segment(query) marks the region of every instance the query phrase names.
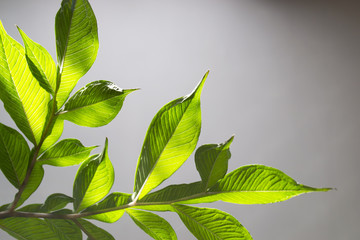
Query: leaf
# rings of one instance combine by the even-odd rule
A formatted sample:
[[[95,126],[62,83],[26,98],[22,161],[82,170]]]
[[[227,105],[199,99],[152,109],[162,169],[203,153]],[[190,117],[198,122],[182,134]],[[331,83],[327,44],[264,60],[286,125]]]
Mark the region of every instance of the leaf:
[[[59,238],[58,236],[45,221],[35,218],[19,218],[11,217],[13,218],[0,219],[0,228],[7,232],[10,235],[17,239],[28,240],[58,240]]]
[[[107,212],[95,215],[92,215],[86,218],[95,219],[104,222],[111,223],[115,222],[121,218],[124,213],[124,210],[114,210],[122,206],[126,205],[130,202],[131,194],[115,192],[108,195],[105,199],[98,203],[89,207],[82,211],[82,213],[90,212],[109,211]]]
[[[46,200],[44,204],[41,206],[41,210],[44,212],[50,212],[59,210],[65,207],[68,203],[72,203],[73,202],[73,198],[61,193],[56,193],[51,195],[46,199]]]
[[[215,240],[219,240],[232,239],[251,240],[252,238],[250,234],[234,217],[229,214],[216,209],[200,208],[193,207],[182,205],[172,205],[180,217],[183,222],[192,234],[198,239]]]
[[[23,181],[25,177],[30,155],[30,150],[28,146],[26,141],[20,133],[13,129],[0,123],[0,168],[3,173],[9,181],[14,187],[19,188]]]
[[[121,109],[126,96],[137,89],[122,90],[113,83],[108,81],[100,80],[88,84],[73,95],[66,103],[63,110],[59,113],[59,117],[81,126],[92,127],[98,127],[103,126],[109,123],[114,119]]]
[[[26,58],[29,68],[33,75],[38,81],[41,87],[51,94],[54,94],[54,90],[56,89],[56,68],[55,63],[52,58],[50,54],[48,53],[46,49],[39,44],[33,41],[18,27],[19,31],[24,43],[26,52]]]
[[[88,234],[93,238],[91,239],[108,240],[115,240],[115,238],[109,233],[103,229],[98,227],[90,222],[82,219],[76,219],[87,232],[86,234],[88,235]],[[89,237],[88,239],[90,239]]]
[[[200,97],[203,86],[209,72],[207,72],[200,83],[191,94],[177,99],[167,104],[156,114],[151,123],[147,132],[137,166],[134,189],[139,200],[157,186],[173,174],[186,160],[192,153],[196,146],[200,132],[201,123]]]
[[[40,153],[44,152],[46,150],[52,146],[60,137],[62,134],[64,126],[64,120],[59,118],[57,118],[54,123],[51,133],[46,137],[41,147]]]
[[[41,210],[42,204],[30,204],[28,205],[27,205],[19,209],[18,210],[18,211],[25,212],[42,212]]]
[[[76,165],[81,163],[89,157],[90,153],[97,146],[89,147],[84,147],[80,141],[76,139],[64,139],[46,151],[44,153],[38,160],[39,163],[44,164],[55,166],[63,167]]]
[[[78,226],[72,221],[71,220],[59,219],[45,219],[45,221],[52,229],[57,235],[59,240],[82,240],[82,233]]]
[[[224,143],[219,145],[213,144],[204,145],[198,148],[195,154],[195,161],[196,167],[201,177],[202,181],[204,185],[204,189],[205,191],[210,187],[216,184],[217,181],[225,176],[228,168],[228,160],[230,159],[231,155],[229,148],[234,138],[232,137]]]
[[[132,209],[125,209],[128,214],[136,224],[137,225],[145,232],[154,239],[157,240],[168,240],[177,239],[176,233],[169,223],[166,220],[155,214],[150,212],[141,211]]]
[[[57,98],[58,108],[62,106],[78,81],[91,67],[95,60],[98,49],[98,34],[96,18],[90,5],[87,0],[63,0],[61,6],[61,7],[57,13],[55,21],[55,27],[58,63],[59,64],[61,76],[58,94]]]
[[[47,103],[49,102],[50,96],[39,84],[32,74],[28,67],[25,56],[25,51],[22,46],[8,35],[0,22],[0,97],[4,104],[6,110],[14,121],[17,126],[32,143],[37,144],[40,142],[41,137],[44,127],[48,110]]]
[[[78,171],[75,179],[73,191],[74,205],[74,210],[78,212],[79,211],[97,202],[107,195],[111,188],[113,184],[114,180],[114,170],[112,165],[108,157],[108,141],[106,138],[105,146],[102,154],[98,155],[92,156],[81,165]]]

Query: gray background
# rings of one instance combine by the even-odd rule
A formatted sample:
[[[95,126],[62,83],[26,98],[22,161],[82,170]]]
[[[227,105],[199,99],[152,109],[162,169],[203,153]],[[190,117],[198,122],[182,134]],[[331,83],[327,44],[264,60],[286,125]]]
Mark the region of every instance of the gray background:
[[[87,75],[79,81],[77,89],[89,82],[100,79],[110,80],[123,88],[140,87],[142,90],[129,95],[119,116],[107,126],[94,129],[76,126],[66,122],[63,138],[79,138],[86,146],[103,144],[105,137],[109,138],[109,154],[116,172],[116,182],[112,191],[131,192],[137,160],[147,128],[154,114],[165,104],[171,100],[191,92],[208,68],[211,72],[202,94],[202,114],[203,122],[199,145],[223,142],[233,134],[236,136],[231,148],[232,154],[229,171],[242,165],[258,163],[279,168],[299,182],[316,187],[335,187],[336,191],[303,195],[285,202],[276,204],[247,206],[218,203],[204,205],[219,208],[234,215],[251,233],[255,240],[292,239],[358,239],[360,235],[359,187],[360,125],[360,46],[360,21],[359,4],[354,1],[297,1],[233,0],[154,0],[150,1],[110,0],[93,1],[92,5],[98,20],[100,47],[97,60]],[[20,40],[14,24],[19,25],[31,38],[45,46],[55,58],[54,17],[60,5],[60,1],[51,0],[0,0],[0,17],[9,34]],[[63,168],[46,167],[45,177],[39,189],[28,202],[43,202],[48,195],[57,191],[72,195],[72,185],[77,167]],[[114,224],[100,224],[113,234],[116,239],[149,239],[146,235],[126,215]],[[198,181],[199,177],[192,157],[166,184]],[[174,213],[164,213],[165,218],[170,221],[180,239],[194,239]],[[2,204],[12,201],[15,191],[1,174],[0,179],[0,198]],[[0,121],[10,126],[14,126],[1,105],[0,110]],[[5,233],[0,233],[0,239],[10,239]]]

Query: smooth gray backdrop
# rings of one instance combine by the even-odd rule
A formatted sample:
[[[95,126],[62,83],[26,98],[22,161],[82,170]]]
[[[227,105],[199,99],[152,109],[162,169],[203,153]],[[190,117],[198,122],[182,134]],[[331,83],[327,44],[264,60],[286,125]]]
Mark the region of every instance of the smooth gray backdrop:
[[[118,117],[107,126],[95,129],[82,127],[66,122],[63,138],[80,138],[84,145],[103,145],[105,137],[109,137],[109,154],[116,172],[116,181],[112,191],[131,192],[137,160],[147,128],[152,118],[161,107],[171,100],[191,92],[208,68],[211,72],[202,94],[202,116],[203,122],[199,145],[223,142],[235,133],[229,171],[242,165],[258,163],[279,168],[299,182],[316,187],[335,187],[336,191],[308,194],[278,204],[246,206],[218,203],[202,205],[209,207],[215,207],[232,214],[249,230],[255,240],[358,239],[360,235],[359,185],[360,181],[360,93],[360,14],[358,1],[302,1],[230,0],[100,0],[91,2],[98,21],[100,45],[98,57],[92,69],[79,82],[77,89],[92,81],[102,79],[113,81],[122,88],[139,88],[143,89],[128,96]],[[31,38],[45,46],[55,59],[54,17],[60,5],[60,0],[0,0],[0,18],[8,32],[21,42],[14,24],[19,25]],[[44,181],[28,203],[42,203],[50,193],[60,192],[71,196],[76,167],[62,168],[46,167]],[[99,224],[112,233],[116,239],[150,239],[131,220],[127,215],[114,224]],[[198,181],[199,177],[192,156],[184,166],[165,184]],[[174,213],[163,213],[164,217],[170,222],[181,240],[194,239]],[[0,204],[11,202],[16,190],[0,175]],[[11,126],[15,126],[0,104],[0,121]],[[0,239],[10,239],[8,234],[1,232]]]

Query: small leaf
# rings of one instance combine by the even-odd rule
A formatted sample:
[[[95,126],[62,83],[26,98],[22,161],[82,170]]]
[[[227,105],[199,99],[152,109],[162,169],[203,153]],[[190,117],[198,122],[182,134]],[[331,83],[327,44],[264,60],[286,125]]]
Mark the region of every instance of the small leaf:
[[[41,210],[44,212],[50,212],[59,210],[65,207],[68,203],[72,203],[73,202],[73,198],[61,193],[56,193],[51,195],[46,199],[46,200],[44,204],[41,206]]]
[[[23,181],[25,177],[30,155],[30,150],[25,139],[24,139],[22,135],[15,130],[0,123],[0,168],[3,173],[10,182],[14,187],[19,188]]]
[[[217,181],[225,176],[228,168],[228,161],[231,156],[229,149],[230,145],[233,140],[233,136],[229,140],[222,144],[216,145],[218,144],[212,144],[204,145],[198,148],[195,154],[195,159],[196,167],[201,177],[202,181],[204,185],[205,192],[209,187],[211,187],[216,184]]]
[[[97,146],[89,147],[84,147],[79,140],[75,139],[64,139],[46,151],[44,153],[38,160],[39,163],[48,165],[64,167],[69,166],[76,165],[81,163],[89,157],[90,153]]]
[[[27,205],[19,209],[18,210],[18,211],[25,212],[44,212],[41,210],[42,204],[30,204],[28,205]]]
[[[77,83],[80,78],[90,69],[95,60],[98,49],[98,32],[96,19],[88,0],[63,0],[60,8],[56,15],[55,24],[56,41],[58,62],[60,69],[61,77],[57,99],[58,109],[62,106]]]
[[[111,188],[113,184],[114,180],[114,170],[112,165],[108,157],[108,141],[106,138],[105,146],[102,154],[92,156],[81,165],[78,171],[75,179],[73,191],[74,205],[74,210],[78,212],[79,211],[97,202],[107,195]]]
[[[156,114],[151,123],[147,132],[137,166],[134,190],[136,193],[139,200],[169,177],[184,163],[194,150],[196,146],[200,132],[201,123],[200,97],[203,86],[209,72],[207,72],[200,83],[190,95],[179,98],[167,104]]]
[[[38,81],[41,87],[51,94],[54,94],[54,90],[56,89],[56,68],[55,63],[52,58],[50,54],[48,53],[46,49],[39,44],[33,41],[18,27],[19,31],[24,43],[26,52],[26,58],[29,68],[33,75]]]
[[[200,208],[192,207],[184,205],[177,205],[173,205],[175,210],[178,214],[183,222],[192,234],[198,239],[215,240],[232,239],[247,240],[251,240],[252,238],[248,231],[232,216],[229,214],[216,209]]]
[[[109,233],[103,229],[96,226],[90,222],[83,219],[77,219],[77,220],[86,231],[87,233],[85,234],[89,235],[88,234],[93,238],[91,239],[108,240],[115,240],[115,238]],[[90,239],[89,237],[88,239]]]
[[[145,232],[153,238],[157,240],[173,240],[177,239],[176,233],[169,223],[166,220],[155,214],[150,212],[141,211],[132,209],[125,209],[128,214],[137,225]]]
[[[92,127],[98,127],[103,126],[109,123],[114,119],[121,109],[126,96],[137,89],[122,90],[113,83],[108,81],[100,80],[88,84],[73,95],[66,103],[63,110],[59,113],[59,117],[81,126]]]
[[[87,218],[94,219],[104,222],[111,223],[115,222],[119,219],[121,218],[124,213],[124,210],[114,210],[117,208],[125,205],[129,203],[130,202],[131,194],[129,194],[116,192],[109,195],[105,198],[105,199],[98,203],[89,207],[82,211],[82,213],[89,212],[109,211],[108,212],[103,213],[87,217]]]
[[[41,153],[48,149],[59,139],[62,134],[64,126],[64,120],[59,118],[57,118],[54,123],[51,133],[46,137],[41,147],[40,153]]]
[[[71,220],[59,219],[45,219],[45,221],[57,235],[59,240],[82,240],[82,233],[78,226],[72,221]]]

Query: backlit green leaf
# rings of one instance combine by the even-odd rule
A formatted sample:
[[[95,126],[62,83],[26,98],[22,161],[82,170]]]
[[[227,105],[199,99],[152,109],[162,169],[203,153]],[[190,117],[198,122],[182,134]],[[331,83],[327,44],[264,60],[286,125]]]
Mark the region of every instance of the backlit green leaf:
[[[39,163],[44,164],[63,167],[68,166],[76,165],[81,163],[89,157],[90,153],[97,146],[89,147],[84,147],[80,141],[76,139],[64,139],[43,153],[43,155],[38,159]]]
[[[184,163],[194,150],[196,146],[200,132],[201,123],[200,97],[203,86],[209,72],[207,72],[200,83],[191,94],[177,99],[167,104],[156,114],[151,123],[147,132],[137,166],[134,189],[137,194],[137,198],[140,199],[157,186],[169,177]]]
[[[50,54],[48,53],[46,49],[39,44],[33,41],[18,27],[20,33],[24,43],[26,52],[26,58],[29,68],[34,76],[39,82],[40,86],[44,88],[48,93],[54,94],[54,90],[56,89],[56,68],[55,63],[52,58]]]
[[[216,240],[223,240],[228,239],[251,240],[252,238],[248,231],[232,216],[229,214],[216,209],[200,208],[193,207],[182,205],[173,205],[174,209],[178,214],[183,222],[190,231],[197,239]]]
[[[29,69],[26,61],[24,48],[17,42],[8,35],[0,22],[0,98],[3,102],[6,110],[12,118],[18,127],[33,144],[39,144],[44,127],[48,110],[47,104],[50,99],[50,94],[45,91],[34,77]]]
[[[59,240],[82,240],[82,233],[78,226],[72,221],[71,220],[59,219],[45,219],[45,221],[52,229],[57,235]]]
[[[57,118],[54,123],[51,133],[46,137],[41,147],[40,153],[44,152],[46,150],[52,146],[60,137],[62,135],[64,124],[64,120],[59,118]]]
[[[113,83],[108,81],[100,80],[88,84],[73,95],[66,103],[63,110],[59,114],[60,117],[81,126],[94,127],[98,127],[103,126],[109,123],[114,119],[121,109],[126,96],[136,89],[122,90]]]
[[[22,135],[15,130],[0,123],[0,168],[3,173],[10,182],[14,187],[19,188],[23,181],[25,177],[30,155],[30,150],[25,139],[24,139]]]
[[[86,234],[88,235],[88,234],[93,238],[88,238],[88,240],[94,240],[92,239],[101,240],[115,240],[115,238],[109,233],[103,229],[96,226],[90,222],[83,219],[77,219],[77,220],[87,232]]]
[[[74,206],[74,210],[78,212],[79,211],[97,202],[107,195],[111,188],[113,184],[114,180],[114,170],[112,165],[108,157],[108,141],[106,138],[105,146],[102,154],[93,156],[91,157],[82,164],[79,169],[76,176],[73,189]]]
[[[131,209],[127,209],[126,211],[128,214],[132,219],[140,228],[154,239],[159,240],[173,240],[177,239],[176,233],[169,223],[164,219],[154,213],[137,210]]]
[[[98,49],[98,34],[96,18],[90,5],[87,0],[63,0],[60,8],[56,16],[55,23],[55,27],[57,51],[57,56],[61,74],[60,85],[57,98],[59,108],[63,105],[66,100],[78,81],[91,67],[95,60]]]
[[[224,177],[227,171],[228,167],[228,161],[231,156],[229,149],[230,145],[233,140],[233,136],[229,140],[222,144],[216,145],[218,144],[212,144],[204,145],[198,148],[195,154],[195,159],[196,167],[201,177],[204,186],[204,190],[208,189],[208,188],[213,186],[218,180]]]
[[[56,193],[51,195],[46,199],[45,203],[41,206],[41,211],[46,212],[50,212],[59,210],[65,207],[68,203],[72,203],[73,202],[73,198],[61,193]]]
[[[119,207],[124,206],[130,202],[131,194],[115,192],[108,195],[105,199],[98,203],[89,207],[82,211],[83,213],[88,212],[110,211],[108,212],[107,212],[87,217],[87,218],[94,219],[98,220],[103,222],[112,223],[116,221],[121,218],[124,213],[124,210],[114,210]]]

